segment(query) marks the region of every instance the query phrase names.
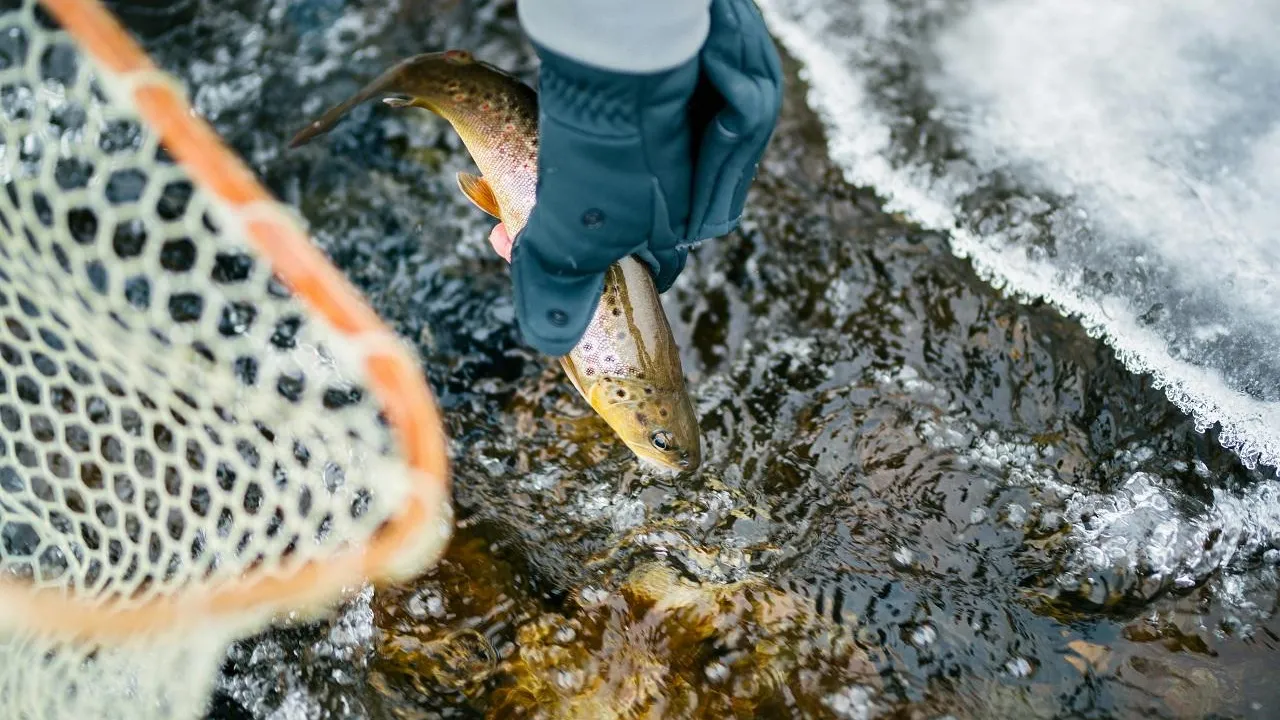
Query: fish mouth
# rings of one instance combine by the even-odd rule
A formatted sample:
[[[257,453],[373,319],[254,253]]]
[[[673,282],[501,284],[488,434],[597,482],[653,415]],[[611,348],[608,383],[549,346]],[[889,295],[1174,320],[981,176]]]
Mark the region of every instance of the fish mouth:
[[[688,452],[682,453],[678,458],[654,453],[645,445],[627,443],[630,449],[642,461],[654,468],[667,471],[676,474],[682,474],[696,470],[700,464],[700,458],[692,456]]]

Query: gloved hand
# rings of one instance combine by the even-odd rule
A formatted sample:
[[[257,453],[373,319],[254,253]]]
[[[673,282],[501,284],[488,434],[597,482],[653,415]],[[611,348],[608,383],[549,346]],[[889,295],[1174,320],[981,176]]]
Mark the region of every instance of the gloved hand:
[[[534,43],[541,61],[539,88],[539,175],[536,203],[526,226],[516,236],[510,255],[518,321],[527,341],[539,351],[556,356],[567,354],[582,337],[601,297],[605,270],[624,256],[635,255],[650,267],[660,292],[666,292],[683,269],[688,246],[736,228],[758,162],[777,123],[782,93],[782,73],[779,58],[763,21],[751,0],[710,0],[710,32],[698,56],[674,68],[646,74],[617,72],[584,64]],[[494,246],[501,253],[502,235],[495,231]]]

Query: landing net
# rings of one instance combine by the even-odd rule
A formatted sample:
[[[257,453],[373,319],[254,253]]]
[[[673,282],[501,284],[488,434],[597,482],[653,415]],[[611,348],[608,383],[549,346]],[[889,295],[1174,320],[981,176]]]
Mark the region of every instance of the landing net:
[[[188,718],[200,716],[228,643],[261,629],[279,614],[319,612],[367,580],[403,579],[427,569],[441,553],[452,529],[445,441],[435,406],[414,359],[185,101],[181,85],[156,69],[98,0],[0,0],[0,407],[0,715],[21,718]]]

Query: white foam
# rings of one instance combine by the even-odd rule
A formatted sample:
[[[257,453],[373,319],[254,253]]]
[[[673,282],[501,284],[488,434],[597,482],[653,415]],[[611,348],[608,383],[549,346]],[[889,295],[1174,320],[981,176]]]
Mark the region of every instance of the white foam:
[[[1072,2],[977,0],[966,7],[933,1],[846,3],[840,0],[761,0],[773,33],[804,66],[811,103],[828,128],[830,154],[852,184],[874,188],[890,209],[950,235],[953,249],[997,287],[1018,295],[1043,297],[1109,343],[1132,372],[1150,373],[1172,401],[1205,428],[1221,423],[1221,440],[1247,462],[1280,466],[1280,284],[1280,152],[1280,44],[1274,43],[1280,4],[1243,1],[1184,0],[1136,9],[1102,0]],[[950,133],[962,159],[943,161],[893,142],[893,134],[937,132],[902,108],[913,87],[926,89],[933,105],[929,117]],[[1010,178],[1015,197],[992,202],[974,194]],[[885,74],[906,68],[906,79]]]
[[[881,708],[871,699],[875,697],[874,691],[862,686],[855,685],[845,687],[823,699],[823,703],[838,717],[850,720],[868,720],[881,715]]]
[[[917,432],[932,447],[955,455],[954,466],[973,470],[972,491],[988,493],[1000,487],[1029,488],[1036,517],[1016,503],[975,508],[969,520],[974,524],[995,521],[1016,529],[1032,524],[1040,534],[1066,532],[1062,570],[1056,579],[1060,589],[1075,590],[1092,577],[1110,580],[1114,586],[1102,588],[1129,596],[1211,583],[1216,596],[1228,611],[1237,636],[1247,637],[1256,621],[1275,612],[1276,565],[1280,565],[1280,481],[1264,479],[1238,490],[1212,489],[1213,501],[1207,504],[1181,494],[1173,481],[1138,469],[1155,455],[1156,450],[1140,444],[1116,452],[1113,463],[1129,470],[1113,491],[1065,481],[1058,470],[1061,449],[1032,437],[980,428],[960,408],[952,406],[940,412],[938,390],[907,365],[892,373],[879,373],[876,380],[890,394],[906,394],[918,411]],[[1204,477],[1210,471],[1197,459],[1196,472]],[[905,566],[909,560],[895,555],[894,564]]]
[[[1169,498],[1176,495],[1161,477],[1137,471],[1111,494],[1078,493],[1068,500],[1065,517],[1071,525],[1070,537],[1074,548],[1063,581],[1069,584],[1094,571],[1120,570],[1140,575],[1153,587],[1190,588],[1215,578],[1215,594],[1239,624],[1266,617],[1275,611],[1274,601],[1260,608],[1259,598],[1274,597],[1274,573],[1268,569],[1276,564],[1280,538],[1280,484],[1267,480],[1239,495],[1215,489],[1213,504],[1202,512],[1185,515],[1171,508]],[[1260,560],[1268,572],[1249,572],[1251,564]],[[1237,626],[1236,635],[1247,636],[1252,628]]]
[[[366,584],[349,600],[329,626],[328,637],[304,648],[271,632],[229,648],[227,658],[238,667],[235,676],[220,675],[216,685],[221,691],[241,705],[250,716],[270,720],[303,720],[310,718],[334,716],[351,717],[364,714],[345,689],[361,686],[369,657],[373,654],[376,628],[372,609],[373,587]],[[322,699],[305,678],[307,672],[322,664],[329,667],[330,693]]]

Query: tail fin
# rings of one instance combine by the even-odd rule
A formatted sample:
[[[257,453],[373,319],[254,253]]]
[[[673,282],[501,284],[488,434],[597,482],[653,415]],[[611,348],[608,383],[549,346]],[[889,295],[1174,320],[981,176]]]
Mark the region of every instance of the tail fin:
[[[440,61],[468,63],[474,62],[466,51],[452,51],[420,54],[401,61],[384,72],[351,97],[334,107],[296,134],[289,144],[289,148],[296,148],[331,130],[343,116],[355,107],[373,98],[390,94],[416,95],[421,92],[421,78],[415,72],[421,65]]]

